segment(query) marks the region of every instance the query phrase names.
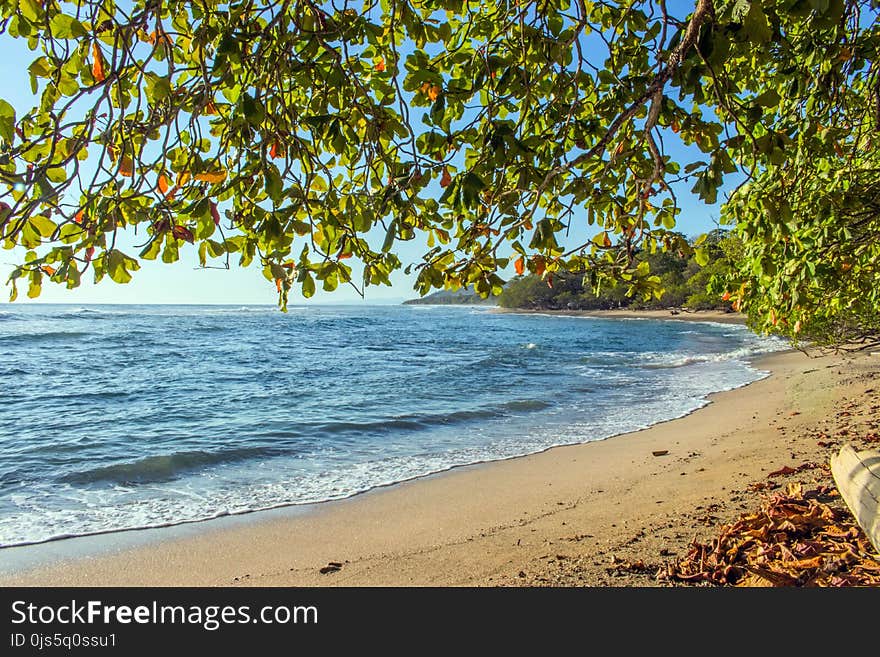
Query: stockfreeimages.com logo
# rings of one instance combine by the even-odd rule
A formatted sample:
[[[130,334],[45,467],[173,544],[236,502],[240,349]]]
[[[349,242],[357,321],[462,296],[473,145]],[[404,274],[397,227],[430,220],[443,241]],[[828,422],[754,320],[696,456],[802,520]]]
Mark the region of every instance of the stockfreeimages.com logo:
[[[69,603],[57,605],[38,605],[20,600],[12,603],[12,625],[48,625],[103,624],[107,625],[154,624],[198,625],[209,631],[214,631],[225,625],[258,623],[267,624],[318,624],[318,609],[314,606],[293,605],[270,605],[254,609],[249,605],[234,606],[230,605],[174,605],[160,604],[156,601],[146,605],[110,605],[98,600],[80,602],[73,600]]]

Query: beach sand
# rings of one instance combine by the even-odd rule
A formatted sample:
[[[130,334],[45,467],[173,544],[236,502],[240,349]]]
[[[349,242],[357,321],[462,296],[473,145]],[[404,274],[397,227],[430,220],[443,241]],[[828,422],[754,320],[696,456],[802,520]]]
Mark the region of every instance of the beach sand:
[[[685,321],[710,322],[730,324],[746,324],[746,315],[735,312],[726,312],[717,310],[695,311],[679,311],[675,313],[669,310],[629,310],[625,309],[613,310],[534,310],[503,308],[498,307],[495,312],[519,314],[545,314],[603,318],[612,319],[655,319]]]
[[[554,448],[540,454],[463,468],[288,513],[254,514],[233,526],[212,522],[200,523],[192,534],[112,549],[114,535],[104,536],[111,550],[1,577],[1,585],[241,585],[306,586],[425,585],[458,586],[538,585],[657,585],[655,567],[684,553],[690,540],[711,538],[717,526],[760,504],[760,493],[749,492],[749,483],[766,482],[771,471],[808,462],[827,463],[835,447],[820,447],[816,437],[877,426],[880,410],[874,390],[880,383],[880,357],[863,352],[810,357],[796,351],[770,355],[755,365],[773,375],[743,388],[713,395],[711,404],[683,418],[599,442]],[[830,476],[818,467],[784,479],[809,482]],[[622,572],[614,564],[639,560],[649,564],[644,573]],[[322,573],[331,561],[340,565]]]

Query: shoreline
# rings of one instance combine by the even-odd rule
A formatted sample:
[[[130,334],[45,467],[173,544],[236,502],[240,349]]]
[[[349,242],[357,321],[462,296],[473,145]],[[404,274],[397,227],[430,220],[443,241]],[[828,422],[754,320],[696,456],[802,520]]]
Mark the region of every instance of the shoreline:
[[[306,513],[319,512],[324,505],[346,502],[360,496],[450,473],[460,469],[475,468],[518,459],[525,459],[557,449],[582,446],[614,439],[649,430],[657,426],[683,419],[711,404],[713,396],[738,390],[749,386],[771,376],[773,372],[765,371],[759,366],[762,360],[776,354],[789,353],[790,349],[758,354],[748,359],[748,366],[761,376],[753,381],[706,394],[703,404],[680,415],[657,421],[644,427],[583,441],[551,445],[537,451],[454,465],[399,480],[380,484],[339,497],[307,502],[283,502],[268,507],[221,513],[210,517],[170,521],[161,524],[101,530],[84,533],[55,536],[45,539],[0,546],[0,584],[7,571],[15,571],[4,563],[4,554],[31,551],[45,551],[51,553],[54,545],[86,544],[84,548],[73,550],[81,557],[92,557],[124,544],[135,546],[157,541],[172,539],[190,532],[190,525],[196,533],[200,525],[213,529],[221,523],[260,521],[274,513]],[[56,559],[43,558],[41,554],[21,560],[51,567]]]
[[[658,420],[649,425],[584,441],[554,444],[536,451],[452,465],[399,480],[380,484],[339,497],[303,502],[282,502],[266,507],[221,513],[208,517],[165,522],[160,524],[99,530],[77,534],[68,534],[37,540],[0,546],[0,580],[10,569],[8,564],[4,564],[4,555],[31,550],[47,550],[52,544],[90,543],[94,544],[76,552],[86,556],[108,551],[116,541],[133,545],[171,538],[173,533],[183,533],[191,525],[195,526],[194,531],[198,531],[198,526],[241,521],[260,520],[262,516],[274,513],[318,512],[326,504],[343,503],[356,497],[442,475],[461,469],[479,467],[512,460],[527,458],[560,448],[584,446],[650,430],[654,427],[685,418],[711,404],[714,396],[738,390],[749,386],[771,376],[772,372],[764,370],[761,366],[762,361],[774,355],[789,353],[791,349],[760,353],[746,358],[747,366],[760,376],[752,381],[729,388],[708,393],[702,399],[704,403],[680,415]],[[28,561],[48,561],[39,557]],[[125,535],[131,535],[130,540],[121,540]],[[168,536],[157,536],[163,532]]]
[[[511,308],[503,308],[499,306],[493,308],[492,312],[510,314],[531,314],[612,319],[680,321],[745,325],[748,317],[741,313],[714,310],[704,311],[681,311],[675,314],[668,310],[631,310],[627,309],[607,310],[546,310]]]
[[[710,403],[685,416],[602,440],[552,448],[539,453],[459,467],[333,501],[233,516],[176,527],[105,534],[90,540],[103,549],[75,549],[74,542],[88,543],[90,539],[67,539],[41,544],[54,546],[54,563],[3,573],[2,585],[291,585],[491,585],[541,584],[550,581],[578,560],[590,560],[569,583],[607,584],[602,561],[611,549],[617,556],[636,545],[656,557],[659,549],[673,556],[693,534],[696,507],[735,510],[744,500],[742,487],[797,458],[817,458],[823,451],[811,440],[778,439],[780,429],[821,421],[844,395],[863,393],[880,362],[864,354],[809,357],[791,350],[762,357],[753,366],[772,372],[770,376],[736,389],[709,395]],[[330,562],[342,564],[338,571],[320,572]],[[41,545],[7,549],[28,552]],[[666,449],[668,454],[658,458],[651,453]]]

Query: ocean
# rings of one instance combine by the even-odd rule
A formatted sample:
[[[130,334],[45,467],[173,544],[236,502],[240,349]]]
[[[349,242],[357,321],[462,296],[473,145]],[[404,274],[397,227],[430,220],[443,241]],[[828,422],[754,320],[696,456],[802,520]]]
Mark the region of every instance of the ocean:
[[[715,323],[510,314],[483,307],[417,306],[292,306],[286,315],[269,306],[0,305],[0,547],[110,531],[171,525],[281,506],[326,501],[460,466],[538,452],[554,446],[600,440],[684,415],[707,404],[709,393],[741,387],[766,375],[749,363],[757,355],[786,348],[781,340],[757,337],[741,326]]]

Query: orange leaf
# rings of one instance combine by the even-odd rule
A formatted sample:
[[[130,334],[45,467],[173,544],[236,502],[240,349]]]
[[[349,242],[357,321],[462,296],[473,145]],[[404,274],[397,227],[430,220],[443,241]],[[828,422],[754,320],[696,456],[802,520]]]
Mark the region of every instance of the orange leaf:
[[[163,31],[154,30],[147,36],[147,41],[152,44],[157,44],[160,42],[164,42],[168,45],[172,44],[171,38]]]
[[[158,179],[157,184],[159,190],[162,194],[167,196],[168,192],[170,188],[170,183],[165,175],[160,175]]]
[[[624,150],[624,144],[622,141],[617,147],[615,150],[614,155],[616,157],[620,155]]]
[[[172,230],[172,234],[175,238],[180,239],[186,241],[190,243],[194,243],[194,235],[190,230],[183,226],[179,225],[175,225]]]
[[[525,262],[524,257],[520,256],[515,262],[515,270],[518,275],[523,275],[525,268]]]
[[[725,292],[722,297],[722,301],[728,301],[731,297],[731,293],[729,292]]]
[[[444,166],[440,182],[441,187],[447,187],[452,182],[452,178],[450,172],[449,174],[448,168]]]
[[[178,174],[177,179],[177,186],[184,186],[189,182],[191,175],[188,171],[183,171]]]
[[[213,101],[209,101],[205,106],[203,113],[207,115],[214,115],[218,114],[217,108]]]
[[[130,177],[134,175],[134,167],[133,162],[131,158],[127,156],[123,156],[120,160],[119,167],[119,171],[120,175]]]
[[[439,95],[442,90],[440,86],[436,85],[431,85],[427,92],[428,97],[432,102],[436,100],[439,96]]]
[[[220,217],[218,209],[216,204],[212,201],[208,203],[210,203],[210,209],[211,215],[216,227],[220,224]]]
[[[523,227],[527,230],[532,230],[533,228],[533,224],[530,219],[528,219],[524,222]]]
[[[384,72],[386,69],[384,58],[380,58],[376,61],[375,65],[375,69],[380,72]]]
[[[83,222],[84,216],[84,212],[85,211],[81,210],[76,213],[76,214],[74,218],[74,222],[78,224],[82,224]]]
[[[96,82],[104,82],[105,77],[103,57],[99,46],[96,41],[93,45],[93,55],[92,74]]]
[[[340,253],[337,258],[338,260],[342,260],[351,258],[353,253],[349,252],[344,252],[346,253]]]
[[[57,271],[52,267],[48,265],[43,265],[41,268],[44,272],[51,276],[52,275]]]
[[[206,172],[200,173],[195,175],[195,179],[199,181],[211,183],[219,183],[226,179],[227,174],[226,171],[220,171],[210,172]]]
[[[552,289],[553,287],[553,279],[552,275],[550,275],[547,280],[548,287]]]
[[[277,142],[273,142],[273,143],[270,149],[270,155],[272,158],[285,157],[285,151],[283,147]]]
[[[680,125],[677,120],[674,120],[671,124],[671,128],[674,133],[678,133],[680,130]]]
[[[276,280],[275,278],[276,288],[278,293],[281,293],[282,289],[282,279],[278,278]]]

